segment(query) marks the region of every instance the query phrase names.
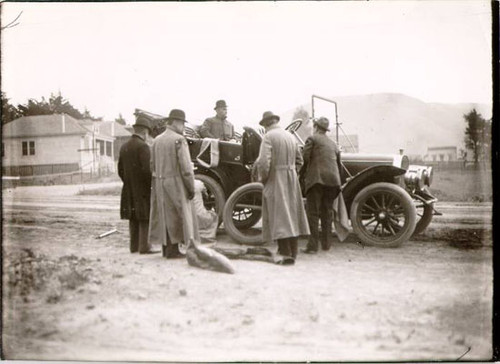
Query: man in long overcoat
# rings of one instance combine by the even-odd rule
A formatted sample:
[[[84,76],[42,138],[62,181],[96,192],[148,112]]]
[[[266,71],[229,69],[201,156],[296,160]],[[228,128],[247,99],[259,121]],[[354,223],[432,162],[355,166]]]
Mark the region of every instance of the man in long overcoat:
[[[300,175],[304,180],[307,203],[307,214],[309,225],[311,232],[306,249],[302,251],[311,254],[315,254],[318,250],[318,240],[321,241],[322,250],[329,250],[331,246],[330,240],[333,212],[333,202],[338,195],[341,189],[341,177],[340,173],[342,170],[340,156],[340,151],[335,142],[325,134],[329,129],[329,122],[327,118],[322,117],[313,121],[313,135],[307,139],[303,150],[304,163],[300,171]],[[321,236],[319,236],[319,231],[318,227],[319,219],[321,219]]]
[[[194,186],[194,172],[186,139],[183,135],[185,119],[184,111],[177,109],[172,109],[169,115],[165,132],[155,138],[152,148],[151,169],[155,175],[157,208],[160,224],[160,239],[162,243],[163,255],[168,258],[174,258],[183,257],[181,246],[188,245],[190,238],[199,241],[199,236],[197,220],[192,203],[195,191]]]
[[[146,142],[147,137],[151,129],[148,120],[138,117],[135,124],[133,125],[134,133],[130,139],[120,149],[118,165],[118,174],[123,182],[123,186],[121,194],[120,211],[121,219],[129,219],[130,243],[130,251],[142,254],[154,253],[148,240],[148,230],[150,207],[151,175],[150,166],[150,148]]]
[[[278,126],[280,117],[269,111],[264,113],[260,123],[266,130],[261,145],[259,155],[255,163],[256,173],[263,184],[264,184],[262,210],[264,241],[278,241],[278,254],[293,258],[292,262],[297,258],[298,236],[310,234],[298,178],[296,170],[301,168],[303,160],[297,143],[292,135]]]

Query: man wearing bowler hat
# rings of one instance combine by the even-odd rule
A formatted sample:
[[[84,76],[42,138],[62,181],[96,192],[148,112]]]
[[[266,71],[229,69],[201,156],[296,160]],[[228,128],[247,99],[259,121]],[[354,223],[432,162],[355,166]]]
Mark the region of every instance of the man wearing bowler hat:
[[[335,142],[325,134],[329,129],[329,121],[325,116],[313,121],[313,135],[307,139],[303,150],[304,163],[300,171],[300,175],[304,182],[305,191],[307,202],[307,215],[311,234],[306,248],[303,252],[311,254],[317,253],[318,249],[318,239],[321,243],[322,250],[329,250],[331,245],[330,239],[333,213],[333,203],[340,191],[341,187],[341,178],[340,173],[342,170],[340,156],[340,151]],[[318,224],[321,219],[321,237],[319,234]]]
[[[148,120],[138,115],[135,125],[133,125],[134,133],[130,139],[121,148],[119,153],[118,170],[118,174],[123,182],[123,186],[121,194],[120,211],[121,219],[129,219],[130,243],[130,251],[133,253],[139,251],[140,254],[147,254],[154,253],[148,240],[148,230],[150,207],[151,180],[150,161],[150,148],[146,142],[148,136],[151,131],[150,124]]]
[[[267,110],[259,124],[267,130],[262,141],[258,157],[254,165],[255,170],[253,174],[264,184],[262,208],[263,230],[264,241],[272,241],[277,240],[279,254],[285,257],[281,262],[293,264],[297,256],[298,242],[298,237],[302,235],[309,235],[309,229],[302,198],[297,172],[303,163],[302,156],[296,141],[291,134],[278,126],[280,117]]]
[[[227,141],[234,139],[234,128],[232,124],[227,120],[227,106],[225,100],[217,100],[214,110],[216,111],[216,116],[206,119],[200,128],[200,136],[203,138],[212,138]]]
[[[156,201],[160,224],[160,239],[162,243],[163,256],[167,258],[178,258],[183,257],[182,246],[186,246],[190,239],[199,240],[198,226],[194,208],[191,201],[195,195],[194,182],[194,173],[187,141],[183,135],[186,119],[184,111],[177,109],[172,109],[167,120],[166,130],[154,140],[152,148],[151,168],[155,176]]]

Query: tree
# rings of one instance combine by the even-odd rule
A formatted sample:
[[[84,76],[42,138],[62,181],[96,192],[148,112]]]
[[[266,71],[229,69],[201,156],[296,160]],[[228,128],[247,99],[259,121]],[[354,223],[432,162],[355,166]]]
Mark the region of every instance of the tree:
[[[292,119],[292,121],[298,119],[302,119],[303,123],[305,123],[309,122],[309,114],[307,110],[303,107],[298,107],[294,112]]]
[[[44,97],[42,97],[41,102],[33,99],[29,99],[27,103],[18,105],[18,109],[22,116],[43,115],[52,114],[48,104]]]
[[[14,105],[10,104],[9,99],[6,94],[7,93],[2,92],[1,94],[2,108],[2,125],[7,123],[21,116],[20,112],[19,111]]]
[[[468,114],[464,114],[463,116],[467,125],[465,131],[465,137],[464,139],[465,145],[468,149],[472,150],[475,164],[478,164],[479,160],[485,158],[490,158],[491,142],[491,120],[486,120],[473,108]]]
[[[299,136],[305,141],[306,140],[308,136],[312,135],[313,131],[313,129],[309,114],[307,110],[303,107],[298,107],[294,112],[292,119],[292,121],[299,119],[303,120],[302,121],[302,125],[298,131]]]
[[[82,113],[77,109],[59,93],[57,94],[51,94],[51,95],[48,101],[42,96],[41,100],[29,99],[27,103],[18,105],[18,108],[21,115],[22,116],[47,115],[64,113],[78,119],[85,119],[99,120],[100,118],[93,117],[87,109]]]
[[[102,117],[96,117],[92,116],[89,110],[85,107],[84,112],[82,114],[82,118],[85,119],[89,119],[95,121],[102,121]]]
[[[115,123],[116,122],[120,124],[125,126],[126,125],[126,121],[123,117],[121,113],[120,113],[118,118],[115,119]]]

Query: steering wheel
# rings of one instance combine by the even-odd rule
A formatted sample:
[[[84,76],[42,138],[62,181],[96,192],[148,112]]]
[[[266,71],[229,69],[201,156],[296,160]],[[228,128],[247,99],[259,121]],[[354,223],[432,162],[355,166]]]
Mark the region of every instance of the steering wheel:
[[[293,134],[300,128],[303,122],[303,120],[299,118],[292,121],[292,123],[288,125],[285,129]]]

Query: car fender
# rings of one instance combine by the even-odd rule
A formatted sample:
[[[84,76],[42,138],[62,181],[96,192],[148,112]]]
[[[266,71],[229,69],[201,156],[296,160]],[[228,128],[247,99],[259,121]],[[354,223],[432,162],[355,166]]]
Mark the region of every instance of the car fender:
[[[353,177],[348,178],[347,182],[342,187],[342,192],[348,213],[351,207],[352,202],[357,193],[367,186],[374,183],[381,182],[386,182],[395,183],[395,177],[402,175],[406,172],[406,170],[398,167],[385,165],[381,165],[377,166],[374,166],[367,168]]]
[[[229,177],[223,170],[218,168],[214,168],[208,169],[201,167],[198,166],[195,170],[195,176],[198,174],[202,174],[210,177],[216,180],[221,186],[227,198],[231,189],[231,185]]]

